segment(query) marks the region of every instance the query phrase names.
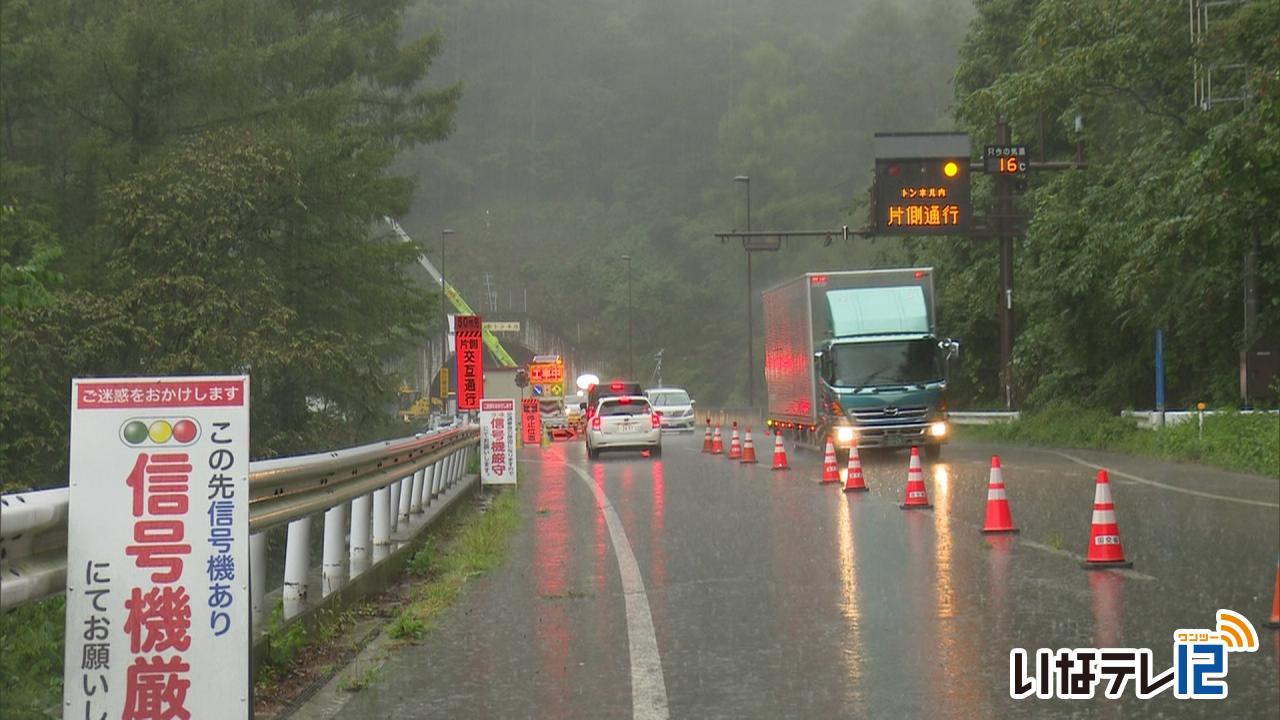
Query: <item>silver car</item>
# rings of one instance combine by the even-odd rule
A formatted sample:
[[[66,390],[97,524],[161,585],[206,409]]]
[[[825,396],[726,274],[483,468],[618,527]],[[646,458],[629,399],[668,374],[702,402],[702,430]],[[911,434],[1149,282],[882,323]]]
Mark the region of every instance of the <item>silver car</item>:
[[[659,416],[646,397],[638,396],[610,397],[600,400],[590,422],[586,439],[588,457],[592,459],[598,458],[600,453],[607,450],[649,450],[653,456],[661,456],[661,432]]]
[[[653,406],[661,415],[660,423],[663,429],[675,429],[694,430],[696,426],[696,418],[694,410],[695,403],[684,389],[678,388],[652,388],[644,392]]]

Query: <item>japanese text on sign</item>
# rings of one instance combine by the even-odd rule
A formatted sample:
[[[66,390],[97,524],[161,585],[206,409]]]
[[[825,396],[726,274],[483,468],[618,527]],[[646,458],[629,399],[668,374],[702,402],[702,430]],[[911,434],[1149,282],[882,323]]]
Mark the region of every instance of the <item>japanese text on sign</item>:
[[[527,398],[522,400],[522,418],[523,440],[526,445],[538,445],[541,441],[541,424],[540,401],[536,398]]]
[[[248,717],[248,602],[247,570],[248,378],[241,376],[222,378],[177,378],[75,381],[73,389],[68,547],[68,567],[82,569],[68,574],[64,704],[75,716],[137,719],[198,717],[202,708],[218,707],[220,717]],[[240,698],[239,706],[227,705],[227,698]]]
[[[479,408],[479,402],[483,395],[483,379],[482,322],[479,316],[460,316],[455,319],[455,335],[457,367],[457,409],[462,410],[474,410]]]
[[[480,447],[482,484],[516,484],[515,411],[515,401],[511,399],[485,399],[480,401],[480,413],[479,418],[481,433]]]

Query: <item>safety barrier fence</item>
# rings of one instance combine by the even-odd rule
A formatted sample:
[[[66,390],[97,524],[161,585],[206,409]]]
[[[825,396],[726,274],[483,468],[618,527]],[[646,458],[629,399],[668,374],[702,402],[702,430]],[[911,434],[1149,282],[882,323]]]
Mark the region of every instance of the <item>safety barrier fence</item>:
[[[350,582],[385,562],[393,552],[441,515],[440,511],[478,482],[465,471],[479,444],[479,429],[473,425],[447,429],[335,451],[251,463],[249,480],[250,586],[253,626],[265,629],[268,552],[267,531],[286,525],[283,584],[279,589],[284,621],[317,607]],[[0,495],[0,610],[7,610],[66,591],[69,488]],[[308,578],[312,575],[310,531],[313,514],[324,512],[319,602],[308,601]]]

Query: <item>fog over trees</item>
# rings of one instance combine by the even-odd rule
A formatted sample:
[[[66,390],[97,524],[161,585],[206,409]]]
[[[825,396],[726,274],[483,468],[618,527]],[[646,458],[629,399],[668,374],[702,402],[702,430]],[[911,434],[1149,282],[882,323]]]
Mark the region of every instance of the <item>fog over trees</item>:
[[[70,378],[85,376],[250,372],[256,457],[297,453],[404,431],[389,413],[422,341],[438,332],[438,296],[413,273],[416,255],[436,255],[441,229],[450,228],[447,274],[481,312],[485,272],[497,286],[499,309],[523,308],[599,358],[603,376],[626,369],[627,286],[623,255],[631,256],[636,377],[648,381],[654,352],[664,348],[663,380],[688,387],[705,407],[746,404],[746,257],[741,248],[719,243],[713,233],[746,228],[749,186],[752,230],[864,228],[875,131],[969,131],[976,156],[1003,117],[1036,158],[1070,160],[1083,151],[1088,169],[1032,174],[1015,203],[1028,228],[1018,245],[1016,385],[1028,408],[1070,402],[1108,409],[1152,405],[1152,334],[1166,330],[1170,404],[1237,403],[1239,351],[1280,336],[1280,3],[1254,1],[1219,16],[1208,35],[1192,42],[1185,4],[1130,0],[638,0],[0,0],[0,475],[37,485],[64,483]],[[937,267],[941,331],[964,342],[964,363],[953,378],[954,402],[965,407],[998,406],[997,245],[986,238],[795,240],[778,252],[753,255],[757,367],[763,358],[758,291],[803,272],[926,263]],[[1204,67],[1239,64],[1237,101],[1197,106],[1192,82]],[[1246,335],[1242,281],[1250,256],[1256,269],[1257,322]],[[974,173],[975,212],[990,209],[991,182]],[[403,244],[380,220],[398,217],[417,242]]]

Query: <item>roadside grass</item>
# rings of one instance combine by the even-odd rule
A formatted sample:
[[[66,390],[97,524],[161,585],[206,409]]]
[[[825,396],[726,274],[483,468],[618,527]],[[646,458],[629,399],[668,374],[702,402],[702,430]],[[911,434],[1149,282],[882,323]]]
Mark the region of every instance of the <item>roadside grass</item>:
[[[514,491],[496,494],[486,505],[473,505],[461,512],[452,512],[445,517],[405,566],[407,585],[387,593],[379,608],[375,599],[358,613],[364,617],[385,613],[390,619],[385,626],[386,635],[399,642],[409,643],[421,640],[430,629],[435,618],[454,602],[468,579],[498,566],[505,556],[508,537],[520,524],[519,501]],[[304,689],[308,682],[299,682],[299,669],[316,664],[317,658],[335,636],[340,637],[355,624],[355,613],[345,613],[326,620],[309,632],[299,622],[283,630],[273,630],[268,656],[259,671],[256,682],[259,698],[270,703],[288,703],[288,696]],[[377,680],[378,668],[376,664],[342,671],[341,687],[348,692],[359,692]],[[389,607],[399,608],[394,613],[386,612]],[[272,621],[278,622],[277,614],[273,612]]]
[[[0,615],[0,717],[16,720],[41,719],[50,717],[48,710],[57,711],[62,702],[65,611],[65,597],[57,596]]]
[[[441,613],[454,603],[468,580],[498,567],[505,556],[509,537],[520,525],[519,500],[514,491],[503,491],[494,497],[487,510],[440,547],[429,542],[422,547],[410,562],[410,572],[426,579],[410,596],[388,628],[389,636],[408,642],[418,640],[431,630]]]
[[[1280,478],[1280,416],[1272,414],[1244,414],[1229,412],[1205,416],[1202,439],[1195,419],[1153,430],[1138,428],[1131,419],[1114,416],[1102,410],[1081,408],[1068,405],[1055,405],[1036,412],[1026,413],[1018,420],[979,426],[956,426],[956,434],[959,439],[1109,450],[1162,459],[1198,462],[1231,470]]]

